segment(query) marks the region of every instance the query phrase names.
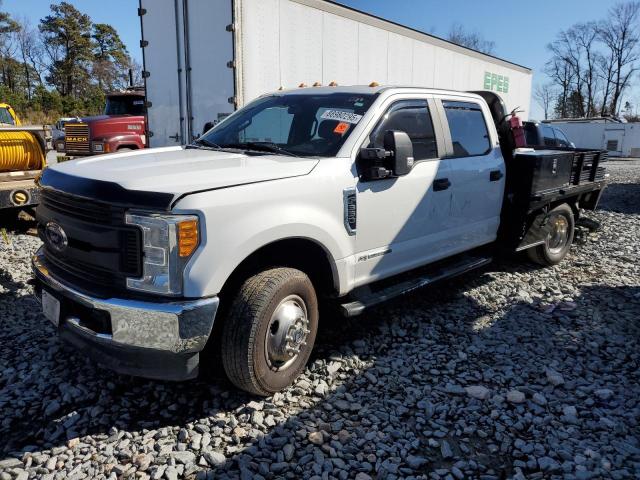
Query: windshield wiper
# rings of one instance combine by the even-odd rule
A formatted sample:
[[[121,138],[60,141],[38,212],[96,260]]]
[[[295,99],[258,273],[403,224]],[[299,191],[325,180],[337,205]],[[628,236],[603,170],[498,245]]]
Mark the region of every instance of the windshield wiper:
[[[225,144],[220,148],[234,148],[275,153],[296,157],[300,157],[299,156],[289,151],[280,147],[274,143],[270,142],[243,142],[239,143]]]
[[[218,145],[203,138],[199,138],[195,140],[190,144],[185,147],[188,148],[196,148],[205,147],[214,149],[219,150],[223,148]]]

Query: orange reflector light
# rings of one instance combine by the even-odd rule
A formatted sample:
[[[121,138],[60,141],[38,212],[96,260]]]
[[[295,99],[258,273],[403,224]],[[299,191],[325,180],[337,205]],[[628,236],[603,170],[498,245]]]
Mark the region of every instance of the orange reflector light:
[[[308,86],[304,83],[301,83],[299,86],[299,88],[305,88]]]
[[[322,86],[322,83],[318,82],[315,82],[313,85],[313,87],[318,87]]]
[[[370,83],[369,87],[373,88],[376,87],[380,86],[381,85],[377,82],[374,81]]]
[[[178,237],[179,257],[188,257],[194,252],[197,247],[199,242],[198,231],[198,224],[197,220],[186,220],[178,223]]]
[[[338,85],[339,84],[335,81],[331,81],[333,82],[329,83],[329,86],[332,87],[337,87]]]

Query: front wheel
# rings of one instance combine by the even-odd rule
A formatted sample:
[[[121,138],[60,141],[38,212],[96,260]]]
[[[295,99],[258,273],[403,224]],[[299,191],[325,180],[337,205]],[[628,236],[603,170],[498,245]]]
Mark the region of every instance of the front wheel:
[[[268,396],[285,388],[294,382],[307,363],[314,344],[318,326],[318,302],[313,285],[305,273],[291,268],[274,268],[255,275],[246,280],[235,298],[223,325],[221,350],[224,369],[231,382],[239,388],[257,395]]]
[[[565,257],[568,253],[572,244],[574,236],[575,220],[573,211],[570,206],[566,204],[562,204],[553,209],[548,213],[545,226],[547,233],[544,243],[532,248],[527,251],[531,260],[545,266],[551,266],[559,264]]]

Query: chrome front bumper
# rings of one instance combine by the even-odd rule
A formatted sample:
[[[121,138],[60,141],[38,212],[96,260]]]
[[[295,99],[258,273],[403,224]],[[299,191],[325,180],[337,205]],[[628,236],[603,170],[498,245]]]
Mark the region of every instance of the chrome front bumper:
[[[177,362],[189,358],[188,373],[179,375],[174,379],[191,378],[197,374],[198,353],[204,349],[211,333],[219,302],[217,297],[193,300],[170,302],[151,302],[117,298],[101,299],[86,294],[56,278],[50,272],[41,249],[32,257],[32,265],[37,285],[61,300],[61,310],[58,329],[62,337],[91,354],[94,346],[96,360],[120,372],[154,378],[175,378],[173,374],[163,375],[161,371],[146,372],[155,363],[165,364],[175,358]],[[64,312],[78,309],[74,306],[79,306],[85,311],[107,312],[110,323],[110,333],[97,332],[88,327],[81,315],[70,315]],[[131,356],[134,366],[121,365],[121,359]]]

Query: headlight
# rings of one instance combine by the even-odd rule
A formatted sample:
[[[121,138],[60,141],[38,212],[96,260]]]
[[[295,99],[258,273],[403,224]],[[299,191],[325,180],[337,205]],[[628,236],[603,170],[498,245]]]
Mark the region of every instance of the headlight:
[[[100,153],[104,152],[104,144],[101,142],[92,142],[92,148],[93,152]]]
[[[141,278],[127,278],[126,283],[128,289],[166,295],[180,295],[182,291],[182,278],[184,266],[199,244],[198,225],[198,217],[191,215],[175,215],[141,214],[131,213],[126,215],[126,224],[138,226],[142,231],[142,243],[143,269]]]

